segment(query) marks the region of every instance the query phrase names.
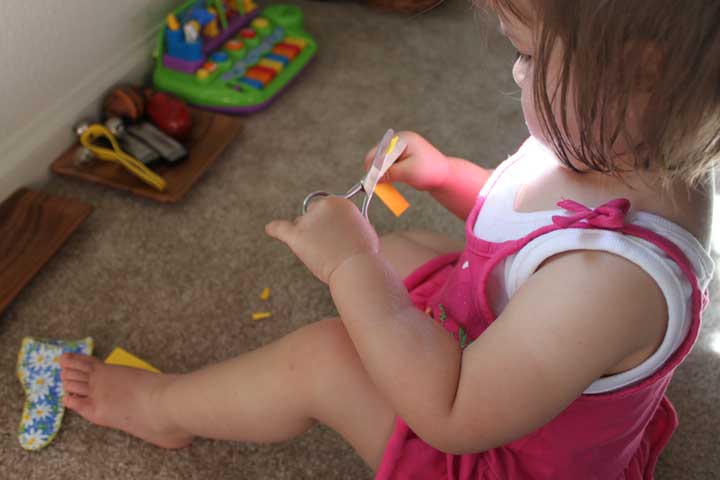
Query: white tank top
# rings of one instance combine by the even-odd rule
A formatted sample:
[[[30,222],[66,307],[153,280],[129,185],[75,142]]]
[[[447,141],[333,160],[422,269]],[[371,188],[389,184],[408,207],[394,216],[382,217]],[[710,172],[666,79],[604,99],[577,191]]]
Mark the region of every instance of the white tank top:
[[[665,336],[659,348],[644,362],[628,371],[598,379],[589,386],[584,393],[589,394],[606,392],[621,388],[650,376],[664,363],[683,341],[689,329],[691,321],[691,286],[676,263],[659,248],[650,242],[609,230],[562,229],[543,235],[529,243],[514,255],[508,257],[495,268],[488,281],[489,298],[494,311],[499,315],[513,295],[546,259],[561,252],[580,249],[606,251],[625,258],[641,267],[656,281],[666,299],[668,312],[668,323]],[[504,162],[493,172],[480,193],[486,200],[473,228],[474,234],[481,239],[492,242],[500,242],[521,238],[542,227],[552,224],[552,216],[574,214],[561,208],[534,212],[514,212],[515,197],[520,187],[549,168],[556,167],[558,162],[547,149],[531,137],[517,153]],[[625,221],[648,229],[670,240],[682,250],[691,263],[702,290],[706,289],[712,277],[714,265],[712,259],[694,236],[681,227],[659,216],[645,212],[629,211]],[[589,209],[598,205],[587,205]]]

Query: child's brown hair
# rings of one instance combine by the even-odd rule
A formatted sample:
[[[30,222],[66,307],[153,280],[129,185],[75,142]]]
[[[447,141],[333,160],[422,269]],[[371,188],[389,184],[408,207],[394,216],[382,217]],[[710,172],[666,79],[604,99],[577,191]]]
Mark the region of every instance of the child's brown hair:
[[[613,146],[618,139],[624,139],[634,150],[634,169],[660,168],[664,184],[676,178],[696,185],[720,159],[720,0],[532,0],[533,12],[523,11],[514,0],[485,0],[486,4],[503,18],[514,17],[534,28],[535,40],[533,90],[540,123],[559,157],[569,167],[578,170],[568,158],[573,157],[591,169],[619,176],[626,170],[613,163]],[[547,67],[551,51],[556,41],[564,47],[561,62],[562,70],[556,91],[549,92],[547,86]],[[632,100],[639,91],[648,95],[647,107],[640,114],[635,139],[627,122]],[[568,98],[575,106],[580,135],[576,146],[566,136]],[[554,100],[560,108],[559,122],[552,113]]]

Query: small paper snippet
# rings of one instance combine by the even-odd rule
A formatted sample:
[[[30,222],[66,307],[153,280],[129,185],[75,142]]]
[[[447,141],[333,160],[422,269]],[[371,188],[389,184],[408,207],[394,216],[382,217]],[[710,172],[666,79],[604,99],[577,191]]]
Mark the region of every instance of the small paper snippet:
[[[135,356],[119,347],[116,347],[105,360],[106,364],[131,367],[157,373],[161,373],[159,370],[140,358]]]
[[[404,213],[410,206],[408,201],[401,194],[392,184],[386,183],[376,185],[375,193],[380,199],[392,212],[397,218]]]

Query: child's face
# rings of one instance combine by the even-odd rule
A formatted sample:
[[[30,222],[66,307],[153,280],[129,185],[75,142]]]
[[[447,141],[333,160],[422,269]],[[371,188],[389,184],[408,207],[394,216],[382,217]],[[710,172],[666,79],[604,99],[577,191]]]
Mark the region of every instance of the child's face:
[[[513,17],[500,20],[500,30],[510,41],[518,52],[518,57],[514,63],[512,72],[514,80],[521,90],[521,105],[525,121],[530,134],[547,146],[550,146],[541,128],[535,107],[533,89],[534,62],[535,52],[534,32],[530,26]],[[554,77],[552,68],[556,64],[554,51],[548,67],[550,72]],[[557,83],[549,79],[549,86]],[[528,2],[517,2],[521,4]]]
[[[519,55],[513,67],[513,78],[521,90],[521,106],[526,124],[531,135],[537,139],[549,149],[553,151],[553,144],[543,131],[535,105],[533,80],[534,74],[536,49],[534,32],[532,22],[524,22],[518,18],[509,15],[500,19],[500,29],[517,50]],[[550,114],[554,117],[555,124],[564,130],[563,135],[570,144],[576,147],[580,145],[580,123],[575,109],[574,84],[572,77],[568,83],[568,91],[565,105],[561,106],[559,87],[564,52],[561,44],[558,40],[554,45],[548,59],[546,70],[546,81],[547,95],[551,104]],[[629,118],[625,126],[631,137],[639,137],[636,112],[642,112],[648,100],[648,94],[634,94],[630,102],[627,114]],[[625,138],[619,137],[612,146],[614,155],[620,158],[632,150],[630,144]],[[531,0],[516,0],[515,4],[522,12],[532,12]],[[580,170],[586,169],[584,164],[571,157],[567,160]],[[599,139],[599,125],[593,124],[592,133]],[[566,125],[563,127],[562,111],[564,109]],[[608,129],[613,126],[608,124]]]
[[[500,30],[510,41],[518,52],[518,57],[513,66],[513,78],[521,90],[521,105],[524,117],[529,133],[552,151],[552,145],[542,130],[535,106],[533,88],[533,82],[536,48],[533,27],[514,17],[500,19]],[[562,51],[560,46],[556,45],[551,53],[547,67],[547,87],[550,92],[554,92],[558,85],[561,69],[561,59]],[[571,140],[579,138],[579,133],[572,95],[568,97],[566,107],[567,137]],[[558,125],[562,125],[559,102],[555,95],[551,93],[552,113]],[[515,3],[525,12],[529,12],[531,7],[529,0],[519,0]]]

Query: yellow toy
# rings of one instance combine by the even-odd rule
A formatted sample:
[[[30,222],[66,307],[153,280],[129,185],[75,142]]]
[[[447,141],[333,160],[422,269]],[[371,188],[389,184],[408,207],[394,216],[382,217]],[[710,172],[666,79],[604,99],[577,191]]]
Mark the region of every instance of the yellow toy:
[[[259,7],[255,4],[253,0],[243,0],[243,10],[246,14],[247,13],[251,12]]]
[[[93,124],[82,128],[80,132],[80,143],[98,159],[117,163],[144,182],[156,189],[162,192],[166,187],[166,183],[164,179],[153,172],[138,160],[124,152],[120,147],[115,137],[108,128],[100,124]],[[111,143],[112,149],[99,146],[94,144],[99,138],[105,138]]]
[[[217,37],[220,33],[218,22],[218,17],[217,10],[213,8],[208,8],[207,10],[214,15],[214,19],[206,24],[203,29],[203,34],[211,38]]]
[[[175,15],[171,13],[166,17],[166,21],[169,29],[175,31],[180,29],[180,25],[178,20],[176,16]]]

